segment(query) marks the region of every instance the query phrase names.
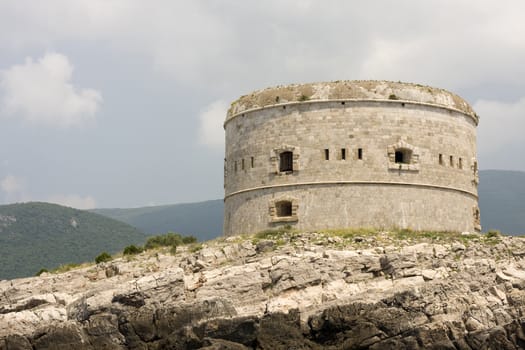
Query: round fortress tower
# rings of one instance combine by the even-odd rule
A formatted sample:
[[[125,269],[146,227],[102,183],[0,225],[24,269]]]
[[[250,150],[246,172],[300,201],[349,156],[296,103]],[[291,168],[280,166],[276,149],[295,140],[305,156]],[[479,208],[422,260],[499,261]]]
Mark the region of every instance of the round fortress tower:
[[[445,90],[414,84],[380,81],[338,81],[334,82],[283,86],[256,91],[232,103],[225,122],[226,147],[224,170],[225,202],[224,235],[257,232],[287,224],[301,230],[354,227],[397,228],[440,231],[473,232],[480,230],[477,190],[478,170],[476,155],[476,131],[478,116],[462,98]]]

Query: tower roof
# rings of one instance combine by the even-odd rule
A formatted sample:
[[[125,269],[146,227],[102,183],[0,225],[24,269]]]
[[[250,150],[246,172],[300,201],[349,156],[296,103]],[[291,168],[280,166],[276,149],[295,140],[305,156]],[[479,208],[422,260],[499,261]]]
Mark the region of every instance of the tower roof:
[[[340,81],[285,85],[255,91],[248,95],[244,95],[232,103],[227,115],[226,121],[238,114],[251,110],[283,104],[296,103],[311,101],[366,100],[395,100],[435,105],[457,110],[470,116],[477,122],[478,118],[470,105],[463,99],[457,95],[442,89],[411,83],[380,81]]]

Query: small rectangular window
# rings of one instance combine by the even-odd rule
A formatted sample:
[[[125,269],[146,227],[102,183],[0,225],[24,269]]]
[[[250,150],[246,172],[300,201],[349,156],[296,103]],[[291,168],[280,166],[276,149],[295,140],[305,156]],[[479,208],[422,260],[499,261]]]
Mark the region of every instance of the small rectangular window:
[[[362,148],[358,148],[358,159],[360,159],[360,160],[364,158],[362,158],[363,156],[363,150]]]
[[[402,151],[395,151],[395,163],[405,163],[405,159],[404,154]]]
[[[325,160],[329,160],[329,149],[325,149],[324,152]]]
[[[237,165],[237,161],[235,161],[234,166],[234,171],[237,172],[237,167],[238,169]]]
[[[458,165],[459,169],[463,169],[463,164],[461,156],[458,160]]]
[[[444,165],[443,158],[443,154],[439,154],[439,165]]]
[[[449,161],[451,167],[455,166],[454,165],[453,157],[451,154]]]
[[[281,201],[276,203],[276,216],[279,217],[287,217],[292,216],[293,209],[292,208],[292,201],[288,201],[284,200],[286,201]]]
[[[244,157],[241,161],[241,169],[244,170],[245,168],[245,162]]]
[[[346,160],[346,150],[347,149],[343,148],[341,150],[341,158],[342,160]]]
[[[289,151],[285,151],[280,153],[280,169],[279,167],[280,172],[293,172],[293,152]]]
[[[251,168],[254,168],[254,157],[251,157]]]

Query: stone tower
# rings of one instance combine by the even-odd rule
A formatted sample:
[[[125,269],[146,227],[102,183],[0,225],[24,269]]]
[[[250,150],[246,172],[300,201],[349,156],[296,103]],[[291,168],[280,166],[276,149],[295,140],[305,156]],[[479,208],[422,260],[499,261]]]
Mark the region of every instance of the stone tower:
[[[480,231],[477,189],[478,181],[478,168],[476,156],[476,131],[478,116],[462,98],[445,90],[414,84],[380,81],[338,81],[334,82],[283,86],[256,91],[233,102],[225,120],[226,145],[224,171],[225,201],[224,235],[251,233],[288,224],[302,230],[351,227],[404,228],[441,231],[471,232]]]

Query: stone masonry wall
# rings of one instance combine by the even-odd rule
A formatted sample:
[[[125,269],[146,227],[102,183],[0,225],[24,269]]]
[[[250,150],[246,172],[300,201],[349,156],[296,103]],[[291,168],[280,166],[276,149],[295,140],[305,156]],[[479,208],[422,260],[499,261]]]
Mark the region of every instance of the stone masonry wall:
[[[225,124],[226,136],[225,179],[225,234],[249,233],[287,224],[303,229],[368,226],[457,231],[472,231],[478,230],[476,136],[477,116],[468,109],[460,110],[456,108],[459,103],[455,94],[454,104],[446,105],[443,99],[424,102],[413,92],[402,101],[394,94],[367,99],[312,100],[302,94],[299,101],[289,101],[242,111],[228,118]],[[294,212],[292,218],[276,218],[272,207],[279,199],[293,202]],[[279,172],[279,154],[283,151],[293,151],[293,172]],[[410,161],[402,164],[395,162],[395,150],[402,150],[410,154]]]
[[[369,184],[332,184],[334,185],[304,186],[297,186],[282,188],[273,188],[239,194],[228,199],[228,211],[233,213],[225,218],[225,224],[231,232],[242,233],[258,232],[266,229],[289,224],[300,230],[311,230],[316,227],[324,229],[333,229],[349,227],[372,227],[380,229],[405,228],[419,231],[428,230],[434,231],[473,232],[472,207],[477,205],[478,198],[454,191],[398,185],[393,186]],[[268,207],[272,201],[289,198],[297,200],[297,221],[284,221],[270,222]]]

